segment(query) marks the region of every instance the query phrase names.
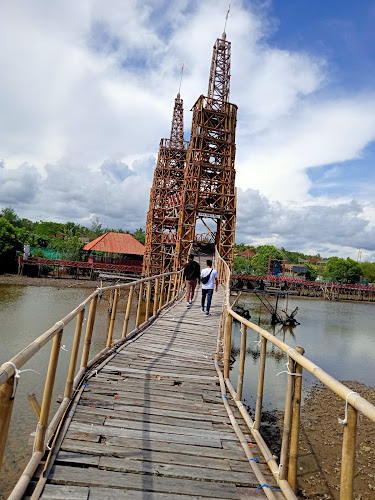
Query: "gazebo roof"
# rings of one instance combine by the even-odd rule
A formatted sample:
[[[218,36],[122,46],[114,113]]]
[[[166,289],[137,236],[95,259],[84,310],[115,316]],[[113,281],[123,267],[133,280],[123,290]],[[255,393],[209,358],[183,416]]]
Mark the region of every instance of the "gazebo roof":
[[[107,232],[84,246],[83,250],[99,251],[103,252],[123,254],[144,255],[144,245],[134,238],[131,234],[112,232]]]

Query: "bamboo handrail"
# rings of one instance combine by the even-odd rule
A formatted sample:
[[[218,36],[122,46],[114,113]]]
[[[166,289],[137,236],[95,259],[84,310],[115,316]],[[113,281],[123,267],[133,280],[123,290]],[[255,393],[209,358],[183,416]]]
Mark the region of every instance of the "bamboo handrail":
[[[38,337],[20,352],[0,366],[0,468],[3,460],[10,424],[15,394],[19,378],[14,377],[24,365],[51,340],[53,344],[45,384],[33,454],[25,470],[13,491],[10,498],[21,498],[35,470],[44,454],[47,445],[57,428],[59,423],[71,401],[75,390],[85,375],[86,371],[131,337],[137,334],[155,319],[159,312],[169,305],[178,294],[181,289],[181,271],[173,271],[150,277],[136,280],[130,283],[119,284],[97,289],[72,311]],[[65,385],[64,398],[58,410],[48,425],[48,421],[62,337],[65,327],[76,317],[76,324],[70,361]],[[89,361],[90,351],[98,300],[105,292],[114,290],[114,298],[110,323],[107,338],[107,346],[98,353]],[[155,295],[161,279],[160,298],[155,297],[156,304],[151,312],[153,315],[127,335],[128,324],[130,317],[132,300],[135,288],[138,284],[142,288],[147,283],[148,299],[148,310],[150,306],[151,282],[156,279],[158,285],[155,289]],[[129,289],[129,295],[121,339],[112,340],[120,289]],[[85,309],[90,306],[83,346],[80,368],[75,375]],[[175,284],[173,299],[163,304],[163,288],[167,277],[172,284],[172,277]],[[136,316],[141,313],[138,306]]]
[[[273,474],[279,480],[279,485],[285,494],[284,487],[286,483],[290,489],[296,491],[300,402],[301,398],[302,370],[305,369],[348,404],[348,417],[345,423],[343,439],[340,500],[349,500],[353,498],[354,465],[355,453],[356,429],[359,412],[375,423],[375,406],[327,373],[314,363],[307,359],[302,348],[292,348],[272,334],[234,312],[229,302],[230,290],[230,268],[215,250],[220,279],[224,287],[225,296],[222,320],[219,329],[224,329],[224,374],[225,382],[246,423],[261,449],[264,456]],[[289,365],[289,373],[295,371],[295,375],[288,375],[288,387],[286,399],[286,412],[284,422],[283,438],[280,462],[280,466],[271,458],[270,453],[259,432],[262,404],[267,340],[288,355]],[[261,351],[258,382],[257,399],[254,423],[241,401],[243,366],[244,362],[242,350],[246,348],[242,336],[241,345],[238,390],[234,391],[229,379],[229,357],[231,348],[229,326],[229,318],[235,319],[240,322],[242,331],[246,327],[261,335]],[[218,351],[215,359],[221,359]]]

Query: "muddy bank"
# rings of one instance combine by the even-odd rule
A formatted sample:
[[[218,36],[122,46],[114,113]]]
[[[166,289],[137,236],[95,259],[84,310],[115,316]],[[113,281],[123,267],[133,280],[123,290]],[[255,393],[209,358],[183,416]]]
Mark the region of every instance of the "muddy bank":
[[[320,385],[316,385],[304,402],[301,412],[300,443],[298,467],[298,497],[310,500],[339,500],[340,494],[340,481],[343,425],[338,423],[338,418],[344,419],[345,413],[345,402],[328,389]],[[354,488],[354,500],[373,500],[375,496],[375,424],[359,414],[357,435],[355,477]],[[279,457],[280,453],[283,416],[280,412],[265,412],[261,431],[272,453]],[[373,404],[375,404],[375,387],[369,387],[359,382],[343,381],[342,383],[359,394]]]
[[[60,288],[65,287],[80,287],[95,288],[100,285],[100,281],[94,281],[83,279],[78,280],[71,278],[40,278],[34,277],[20,276],[13,274],[5,274],[0,276],[0,284],[22,285],[33,286],[51,286]]]

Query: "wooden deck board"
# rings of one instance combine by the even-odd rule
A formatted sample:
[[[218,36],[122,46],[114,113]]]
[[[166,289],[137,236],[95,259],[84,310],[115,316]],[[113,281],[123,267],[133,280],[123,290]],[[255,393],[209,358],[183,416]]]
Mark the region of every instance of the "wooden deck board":
[[[94,376],[90,378],[82,394],[41,497],[45,500],[68,498],[72,500],[121,498],[134,500],[230,499],[247,500],[265,498],[264,492],[257,489],[258,483],[233,429],[221,400],[217,374],[213,363],[222,298],[220,292],[213,297],[212,316],[206,317],[200,310],[198,301],[187,311],[185,301],[181,301],[165,312],[137,339],[121,350]],[[260,467],[269,485],[276,484],[256,446],[252,451],[260,458]],[[255,443],[237,414],[237,419],[249,443]]]

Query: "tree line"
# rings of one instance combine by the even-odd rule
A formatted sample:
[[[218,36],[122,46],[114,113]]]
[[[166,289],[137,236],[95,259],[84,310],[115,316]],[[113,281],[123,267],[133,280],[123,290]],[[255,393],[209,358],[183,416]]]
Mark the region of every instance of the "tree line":
[[[233,270],[234,274],[244,274],[262,276],[266,275],[268,271],[269,256],[273,263],[279,262],[280,271],[282,271],[282,262],[285,258],[287,264],[301,265],[299,259],[306,260],[310,258],[320,258],[320,254],[314,255],[308,255],[298,252],[288,251],[283,248],[279,249],[272,245],[264,245],[256,247],[250,245],[240,244],[235,246],[235,254],[241,253],[250,248],[256,254],[249,257],[239,256],[235,256]],[[317,267],[309,263],[301,264],[307,268],[306,279],[315,281],[318,278],[331,282],[352,284],[359,283],[361,276],[368,279],[369,283],[375,283],[375,262],[357,262],[349,258],[344,259],[336,256],[327,259],[327,264],[323,267],[319,276]]]
[[[48,257],[52,255],[68,260],[81,260],[83,256],[84,239],[91,241],[109,231],[124,233],[130,233],[121,229],[111,229],[102,225],[98,218],[92,221],[90,228],[73,222],[61,223],[46,221],[32,221],[28,219],[19,217],[12,207],[5,207],[0,213],[0,272],[13,268],[16,257],[23,254],[24,245],[30,245],[33,249],[33,255],[39,257]],[[144,244],[145,240],[145,234],[143,229],[139,227],[132,235],[139,241]]]

